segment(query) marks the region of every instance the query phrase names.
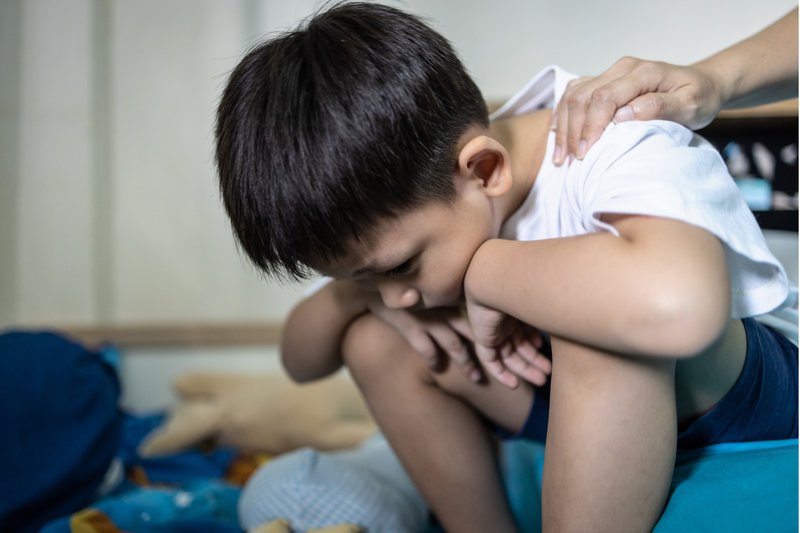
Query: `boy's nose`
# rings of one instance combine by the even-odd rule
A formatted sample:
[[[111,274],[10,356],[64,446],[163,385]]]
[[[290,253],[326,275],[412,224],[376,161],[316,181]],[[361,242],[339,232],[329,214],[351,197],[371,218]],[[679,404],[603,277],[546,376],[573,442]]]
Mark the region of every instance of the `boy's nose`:
[[[382,299],[387,308],[394,309],[402,309],[415,306],[420,300],[419,292],[414,288],[396,284],[387,283],[380,286],[379,290]]]

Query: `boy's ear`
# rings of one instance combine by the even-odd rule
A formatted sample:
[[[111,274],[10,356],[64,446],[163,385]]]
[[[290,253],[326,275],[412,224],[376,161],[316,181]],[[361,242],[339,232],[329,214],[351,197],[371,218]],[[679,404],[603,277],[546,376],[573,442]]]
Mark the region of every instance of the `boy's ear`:
[[[509,155],[502,144],[488,136],[480,135],[469,140],[463,147],[459,153],[458,160],[458,173],[460,177],[469,178],[477,178],[483,183],[484,191],[491,196],[501,196],[510,190],[512,183],[512,179]]]

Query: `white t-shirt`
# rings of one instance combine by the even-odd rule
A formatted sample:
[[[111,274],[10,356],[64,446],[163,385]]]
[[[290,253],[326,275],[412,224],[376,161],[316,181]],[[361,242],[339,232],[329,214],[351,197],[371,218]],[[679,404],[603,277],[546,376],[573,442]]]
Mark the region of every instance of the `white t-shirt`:
[[[613,227],[599,220],[603,213],[647,215],[681,220],[709,231],[724,243],[731,284],[733,319],[768,313],[787,299],[789,281],[780,263],[770,252],[753,215],[743,200],[722,159],[710,143],[679,124],[665,121],[635,122],[609,125],[602,136],[581,161],[555,168],[552,162],[554,132],[550,133],[543,163],[533,187],[523,204],[504,224],[500,237],[517,240],[532,240],[570,236],[602,231],[617,233]],[[539,73],[518,93],[491,116],[493,120],[554,106],[563,93],[568,81],[574,77],[557,67],[551,65]]]

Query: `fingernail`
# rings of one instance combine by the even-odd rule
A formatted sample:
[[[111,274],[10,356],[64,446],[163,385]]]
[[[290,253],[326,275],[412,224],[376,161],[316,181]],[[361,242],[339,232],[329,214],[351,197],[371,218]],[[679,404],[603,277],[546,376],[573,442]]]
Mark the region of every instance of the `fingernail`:
[[[473,369],[470,373],[469,375],[471,380],[476,383],[480,381],[481,377],[480,373],[477,369]]]
[[[587,141],[582,139],[579,144],[575,155],[577,159],[582,160],[585,155],[585,154],[587,147]]]
[[[616,112],[612,120],[616,123],[621,122],[630,121],[635,119],[634,111],[631,106],[624,106],[616,111]]]
[[[560,165],[563,161],[564,155],[564,147],[560,145],[557,145],[554,151],[553,160],[556,165]]]

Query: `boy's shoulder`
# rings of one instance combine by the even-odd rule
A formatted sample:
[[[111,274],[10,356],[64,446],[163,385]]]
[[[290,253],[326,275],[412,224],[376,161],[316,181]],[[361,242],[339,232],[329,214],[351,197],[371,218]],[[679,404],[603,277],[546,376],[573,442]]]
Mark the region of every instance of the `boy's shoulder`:
[[[609,125],[600,138],[590,149],[582,161],[577,162],[577,172],[590,183],[600,179],[607,186],[610,179],[627,177],[633,180],[647,180],[651,183],[659,183],[672,189],[701,192],[706,190],[706,185],[716,184],[734,194],[735,189],[726,165],[715,147],[701,136],[679,124],[670,121],[655,120],[651,121],[632,121]]]
[[[634,155],[654,152],[660,150],[670,150],[680,148],[697,148],[714,150],[712,146],[699,136],[685,127],[677,123],[663,120],[652,120],[648,121],[632,121],[609,124],[600,138],[587,154],[593,155],[589,160],[596,160],[602,158],[617,157],[629,152],[634,152]],[[692,151],[686,151],[681,154],[689,158],[697,154]]]

